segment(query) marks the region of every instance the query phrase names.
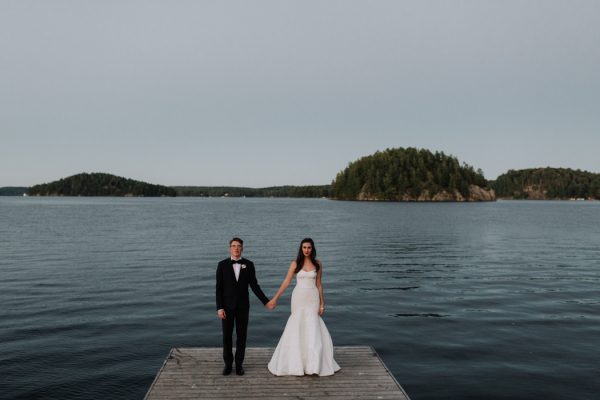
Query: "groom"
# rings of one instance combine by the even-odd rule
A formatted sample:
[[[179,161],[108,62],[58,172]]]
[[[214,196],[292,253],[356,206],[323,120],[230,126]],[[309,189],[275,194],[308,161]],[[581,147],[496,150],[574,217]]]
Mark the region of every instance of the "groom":
[[[243,244],[242,239],[235,237],[229,241],[230,257],[218,263],[216,274],[216,305],[218,317],[222,320],[223,342],[223,357],[225,364],[223,375],[229,375],[232,371],[232,366],[234,358],[232,351],[232,337],[234,325],[236,330],[236,345],[235,362],[237,375],[244,375],[244,370],[242,366],[244,360],[249,312],[249,300],[248,285],[265,306],[269,301],[261,289],[257,281],[254,264],[250,260],[242,258]]]

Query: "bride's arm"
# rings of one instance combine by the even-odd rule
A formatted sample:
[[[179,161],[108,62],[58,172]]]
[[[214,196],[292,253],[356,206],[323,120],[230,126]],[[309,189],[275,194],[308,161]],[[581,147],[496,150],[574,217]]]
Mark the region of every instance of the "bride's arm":
[[[279,298],[290,284],[296,269],[296,261],[292,261],[288,270],[287,274],[280,287],[276,294],[273,297],[269,303],[272,303],[273,305],[274,306]]]
[[[325,305],[323,292],[322,283],[322,272],[323,268],[322,264],[319,259],[317,261],[320,267],[317,273],[316,283],[319,293],[320,302],[319,315],[323,314],[325,310]]]

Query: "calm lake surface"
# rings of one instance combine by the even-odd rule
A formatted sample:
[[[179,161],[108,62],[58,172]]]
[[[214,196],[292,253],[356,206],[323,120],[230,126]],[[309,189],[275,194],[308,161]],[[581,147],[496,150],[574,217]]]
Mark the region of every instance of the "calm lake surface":
[[[214,278],[217,262],[228,256],[228,240],[236,234],[245,239],[245,256],[256,263],[259,282],[268,296],[275,293],[303,237],[312,236],[324,266],[324,284],[327,312],[324,318],[336,345],[373,345],[412,399],[594,399],[600,390],[600,202],[504,202],[468,204],[438,204],[341,202],[322,199],[82,198],[34,198],[0,197],[0,398],[55,399],[142,399],[172,346],[221,346],[220,321],[215,317]],[[273,312],[268,312],[252,294],[248,346],[275,346],[289,314],[290,287]]]

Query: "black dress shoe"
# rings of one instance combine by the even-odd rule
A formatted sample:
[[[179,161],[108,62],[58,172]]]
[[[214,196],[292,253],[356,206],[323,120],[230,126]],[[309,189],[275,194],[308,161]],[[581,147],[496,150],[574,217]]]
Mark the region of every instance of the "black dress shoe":
[[[245,374],[244,368],[241,366],[236,366],[236,374],[240,376]]]
[[[222,374],[226,376],[226,375],[230,375],[232,371],[232,366],[225,366],[223,370]]]

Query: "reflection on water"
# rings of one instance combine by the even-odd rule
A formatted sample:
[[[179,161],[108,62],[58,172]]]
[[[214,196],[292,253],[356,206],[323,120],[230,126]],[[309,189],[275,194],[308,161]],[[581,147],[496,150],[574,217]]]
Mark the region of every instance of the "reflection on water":
[[[259,282],[267,294],[275,293],[303,237],[313,236],[323,265],[327,312],[324,317],[336,345],[373,345],[413,399],[483,399],[505,398],[590,399],[600,390],[597,380],[600,352],[595,344],[600,334],[599,267],[600,202],[505,202],[468,204],[361,203],[306,199],[224,199],[0,198],[0,370],[2,374],[0,398],[142,398],[171,347],[220,345],[220,324],[214,314],[214,275],[217,261],[227,256],[227,240],[237,234],[245,239],[245,256],[256,262]],[[253,299],[249,335],[249,346],[275,346],[288,317],[290,288],[271,313]]]

